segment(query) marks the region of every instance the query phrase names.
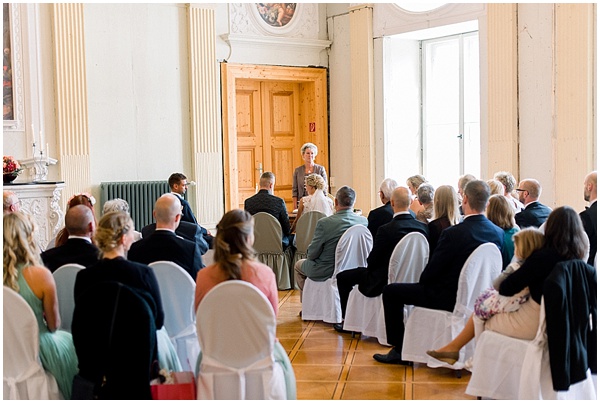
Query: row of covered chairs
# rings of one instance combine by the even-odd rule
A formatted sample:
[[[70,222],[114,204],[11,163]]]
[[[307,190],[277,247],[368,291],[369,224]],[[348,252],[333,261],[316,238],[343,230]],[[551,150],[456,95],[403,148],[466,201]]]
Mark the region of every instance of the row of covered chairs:
[[[282,242],[282,231],[280,223],[270,214],[263,212],[259,212],[253,216],[255,225],[254,229],[255,237],[254,248],[258,254],[257,258],[261,262],[272,268],[275,273],[278,289],[283,290],[294,288],[294,265],[296,261],[306,258],[307,249],[314,234],[317,221],[326,216],[322,213],[317,211],[311,211],[302,215],[298,221],[296,228],[296,250],[294,254],[291,248],[283,249]]]
[[[193,359],[194,368],[200,351],[202,355],[197,382],[197,399],[286,399],[288,395],[282,364],[274,359],[276,320],[273,310],[265,296],[252,284],[242,281],[229,281],[219,284],[207,294],[199,306],[197,312],[193,312],[193,290],[184,292],[176,286],[163,286],[163,275],[178,279],[178,269],[183,273],[182,278],[189,277],[181,268],[166,266],[162,263],[154,267],[166,299],[176,299],[173,304],[165,304],[165,325],[180,336],[174,339],[182,363]],[[152,315],[146,300],[126,286],[113,282],[101,283],[87,293],[73,314],[77,319],[73,330],[75,342],[91,344],[93,348],[84,347],[77,350],[85,353],[80,359],[80,374],[88,380],[104,376],[103,389],[92,392],[101,398],[150,398],[148,371],[157,346],[146,336],[154,333]],[[55,378],[44,370],[39,359],[39,344],[37,324],[33,312],[23,298],[13,291],[4,286],[4,399],[60,399]],[[74,397],[83,398],[80,390],[74,391]],[[171,290],[178,290],[178,296],[171,295]],[[182,298],[182,294],[189,294],[191,299]],[[167,282],[173,285],[181,280]]]

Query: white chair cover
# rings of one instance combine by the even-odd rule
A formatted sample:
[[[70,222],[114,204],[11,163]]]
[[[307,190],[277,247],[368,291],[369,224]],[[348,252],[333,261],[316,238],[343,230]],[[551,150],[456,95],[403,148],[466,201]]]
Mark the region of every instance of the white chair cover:
[[[455,369],[463,369],[466,358],[473,356],[474,344],[471,340],[461,351],[459,360],[453,365],[439,361],[427,355],[425,351],[446,345],[461,332],[472,313],[475,300],[481,292],[490,287],[493,281],[500,273],[502,265],[502,259],[498,247],[492,243],[484,243],[474,250],[465,263],[461,271],[459,278],[456,304],[452,313],[446,311],[415,307],[406,322],[402,354],[402,359],[415,362],[427,363],[430,368],[445,367]]]
[[[4,285],[3,294],[3,325],[4,329],[3,348],[3,398],[13,400],[56,400],[61,398],[55,378],[43,369],[39,356],[39,331],[36,319],[32,310],[25,300],[16,292]]]
[[[539,326],[535,339],[530,341],[510,337],[489,330],[485,331],[479,336],[473,359],[472,375],[466,390],[466,394],[496,399],[511,400],[596,400],[597,396],[594,380],[589,369],[585,380],[572,385],[568,391],[557,392],[553,388],[548,351],[548,344],[546,330],[544,299],[542,297]]]
[[[326,216],[325,214],[319,211],[308,211],[310,212],[303,213],[296,225],[296,235],[295,239],[296,245],[296,250],[294,256],[292,268],[298,260],[306,259],[308,247],[314,235],[314,234],[318,220]]]
[[[202,353],[202,357],[197,382],[197,399],[240,400],[286,400],[286,387],[283,370],[279,363],[274,361],[273,348],[275,342],[276,320],[273,309],[263,293],[250,283],[237,280],[231,280],[220,283],[207,293],[199,305],[197,313],[197,331]]]
[[[426,236],[417,232],[412,232],[403,237],[394,249],[389,262],[388,283],[417,283],[421,273],[427,263],[429,255],[429,247]],[[387,340],[383,307],[381,295],[371,298],[364,296],[358,289],[358,284],[350,292],[344,323],[344,329],[354,331],[361,332],[363,336],[376,337],[380,344],[387,345]],[[405,319],[408,315],[407,307],[405,307]]]
[[[66,331],[71,332],[71,326],[74,308],[74,286],[77,274],[80,270],[86,268],[82,265],[72,263],[63,265],[53,272],[53,277],[56,283],[57,295],[61,320],[61,329]]]
[[[195,284],[188,273],[175,263],[168,261],[157,261],[148,265],[153,269],[159,285],[165,317],[164,326],[175,349],[179,358],[183,371],[195,371],[196,363],[200,350],[197,338],[194,307]]]
[[[254,215],[254,233],[255,237],[254,248],[258,255],[257,257],[260,262],[272,268],[276,276],[277,284],[279,290],[286,290],[292,288],[293,284],[293,276],[291,271],[294,268],[290,268],[291,254],[289,247],[285,252],[282,246],[282,231],[280,223],[270,214],[264,212],[260,212]]]
[[[336,248],[335,259],[335,267],[332,277],[322,282],[318,282],[307,278],[304,286],[302,298],[302,320],[320,320],[330,323],[340,323],[342,320],[340,300],[336,277],[338,273],[344,270],[360,267],[365,267],[368,256],[372,248],[373,238],[365,225],[357,224],[346,230],[340,239]]]

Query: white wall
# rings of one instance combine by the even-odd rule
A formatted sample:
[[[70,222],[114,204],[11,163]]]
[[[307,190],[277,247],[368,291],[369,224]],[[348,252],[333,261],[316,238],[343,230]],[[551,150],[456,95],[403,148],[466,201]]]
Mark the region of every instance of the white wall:
[[[360,164],[354,168],[352,160],[352,138],[351,107],[352,109],[350,58],[350,24],[348,12],[348,5],[339,4],[334,7],[328,7],[328,14],[327,19],[329,38],[333,43],[329,53],[329,85],[330,163],[330,176],[335,178],[331,191],[335,193],[337,189],[345,185],[352,186],[353,168],[360,169]]]
[[[190,170],[190,158],[187,55],[186,50],[186,11],[184,7],[174,4],[86,4],[84,8],[85,26],[91,171],[94,185],[102,181],[143,180],[166,180],[172,172]]]

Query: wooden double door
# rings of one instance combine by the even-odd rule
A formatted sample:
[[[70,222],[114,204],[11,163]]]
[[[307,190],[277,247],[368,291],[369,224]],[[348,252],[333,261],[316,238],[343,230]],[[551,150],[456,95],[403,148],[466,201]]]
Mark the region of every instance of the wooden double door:
[[[307,81],[299,80],[299,71],[315,70],[323,74],[325,69],[285,68],[275,66],[250,66],[225,64],[222,68],[224,82],[229,78],[228,88],[224,88],[224,115],[225,152],[226,202],[228,208],[243,208],[245,199],[252,196],[258,191],[260,174],[269,170],[275,174],[276,180],[274,193],[285,200],[288,210],[292,210],[292,189],[294,169],[303,164],[300,152],[301,145],[309,141],[315,143],[320,150],[316,162],[328,168],[328,148],[326,110],[326,103],[315,102],[315,80]],[[227,75],[230,67],[242,73],[253,67],[252,72],[262,71],[258,78],[253,74],[241,74],[232,81]],[[315,108],[325,106],[324,110],[316,113]],[[326,99],[326,93],[320,91],[320,97]],[[283,76],[281,69],[285,69],[287,75]]]

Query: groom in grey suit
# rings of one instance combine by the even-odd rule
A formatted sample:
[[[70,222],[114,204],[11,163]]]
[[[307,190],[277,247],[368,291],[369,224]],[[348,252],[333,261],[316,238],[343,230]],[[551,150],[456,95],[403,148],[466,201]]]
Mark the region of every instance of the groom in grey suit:
[[[335,251],[339,240],[345,231],[353,225],[360,224],[367,226],[368,222],[365,217],[354,214],[353,209],[356,197],[355,191],[351,188],[347,186],[343,186],[337,191],[335,201],[335,208],[336,212],[331,216],[320,219],[317,223],[313,239],[308,248],[307,255],[307,259],[301,259],[295,265],[295,275],[296,283],[300,289],[302,298],[302,291],[306,277],[314,281],[324,281],[332,277],[334,271],[335,259]]]

